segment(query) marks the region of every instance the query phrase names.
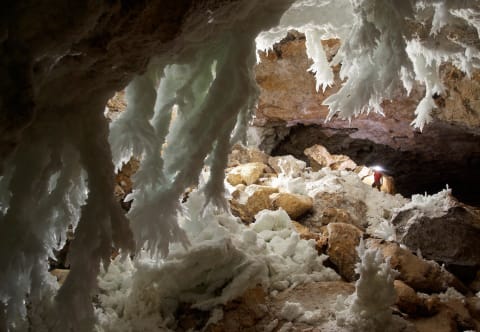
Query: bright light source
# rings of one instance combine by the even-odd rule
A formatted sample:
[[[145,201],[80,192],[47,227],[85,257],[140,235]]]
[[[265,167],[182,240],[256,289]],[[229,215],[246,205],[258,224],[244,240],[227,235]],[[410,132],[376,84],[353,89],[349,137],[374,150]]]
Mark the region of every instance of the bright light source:
[[[373,165],[375,166],[369,167],[373,170],[379,172],[383,172],[386,170],[381,166],[377,165]]]

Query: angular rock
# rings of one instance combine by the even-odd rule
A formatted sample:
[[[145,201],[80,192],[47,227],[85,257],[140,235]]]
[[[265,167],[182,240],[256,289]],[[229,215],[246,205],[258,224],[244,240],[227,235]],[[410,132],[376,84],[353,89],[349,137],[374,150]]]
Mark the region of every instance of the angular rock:
[[[385,258],[389,258],[390,266],[399,272],[398,278],[417,291],[428,293],[437,293],[445,291],[449,287],[453,287],[459,291],[465,293],[469,290],[453,275],[444,269],[437,263],[433,261],[427,261],[415,255],[407,249],[401,247],[395,243],[387,243],[371,238],[368,242],[368,247],[380,248]]]
[[[419,316],[430,316],[434,314],[438,311],[438,297],[436,301],[431,301],[430,298],[427,299],[419,297],[413,288],[412,288],[400,280],[395,280],[394,285],[397,295],[397,299],[396,304],[402,312],[414,317]]]
[[[358,255],[355,248],[359,245],[363,232],[356,227],[352,225],[344,223],[331,223],[327,225],[328,237],[328,246],[327,253],[331,261],[337,268],[340,275],[346,280],[350,282],[354,281],[356,279],[355,266],[358,260]]]
[[[268,159],[268,165],[278,174],[283,173],[292,177],[297,177],[301,175],[305,171],[306,165],[304,161],[297,159],[289,154],[284,156],[270,157]]]
[[[307,195],[294,194],[282,192],[273,194],[270,197],[273,208],[277,209],[281,208],[286,211],[290,218],[294,220],[300,217],[312,209],[313,205],[313,199]]]
[[[355,201],[346,200],[344,195],[336,193],[320,192],[314,197],[313,212],[303,220],[303,224],[310,228],[313,231],[318,232],[322,226],[334,222],[341,222],[354,225],[363,230],[365,226],[367,207],[365,203],[361,200]]]
[[[393,223],[398,229],[397,238],[404,244],[414,251],[420,249],[423,257],[443,263],[465,266],[480,266],[480,215],[473,210],[465,206],[456,206],[447,210],[446,214],[440,217],[432,218],[426,216],[420,217],[411,217],[407,220],[399,216],[393,219]]]
[[[417,330],[422,332],[439,331],[446,331],[450,332],[463,331],[480,331],[480,322],[472,316],[468,308],[469,308],[468,299],[446,298],[437,303],[438,309],[438,313],[431,317],[417,318],[411,320],[414,324]]]
[[[410,320],[415,326],[417,332],[458,332],[457,325],[455,321],[454,313],[446,309],[444,309],[432,317],[420,318]]]
[[[261,287],[257,287],[246,291],[244,295],[238,299],[230,302],[226,304],[223,310],[223,316],[220,321],[208,327],[207,331],[212,332],[232,331],[232,332],[249,330],[255,327],[268,313],[266,303],[266,299],[267,295]]]
[[[294,288],[289,288],[273,296],[265,293],[260,287],[249,290],[241,297],[227,303],[223,309],[223,317],[217,322],[208,326],[204,331],[209,332],[244,332],[285,331],[298,332],[305,331],[314,332],[329,331],[348,332],[344,329],[339,329],[335,322],[335,304],[339,295],[346,297],[355,291],[354,285],[341,281],[330,281],[328,282],[313,282],[299,285]],[[285,307],[287,303],[298,305],[301,311],[296,314],[296,318],[289,322],[285,318]],[[182,331],[187,331],[185,327]]]
[[[324,167],[329,167],[333,170],[348,170],[352,171],[356,169],[357,164],[347,156],[343,155],[333,155],[329,153],[327,149],[323,146],[318,144],[304,150],[304,153],[308,158],[310,162],[310,165],[314,171],[317,171]]]
[[[248,163],[237,166],[231,169],[228,173],[226,178],[229,183],[234,186],[240,184],[251,185],[258,181],[267,166],[265,164],[257,162]]]
[[[326,234],[326,228],[320,233],[313,232],[307,227],[298,222],[294,221],[292,221],[292,223],[297,233],[299,233],[300,237],[301,238],[307,240],[313,239],[316,243],[316,248],[319,253],[323,253],[325,250],[328,243],[328,238]]]
[[[323,220],[322,220],[324,224],[335,223],[341,222],[342,223],[355,224],[351,215],[346,211],[342,209],[331,207],[327,207],[323,212]]]
[[[273,210],[274,209],[270,199],[270,195],[278,192],[278,189],[272,187],[256,185],[250,185],[244,189],[244,192],[238,192],[234,193],[234,198],[230,202],[230,206],[233,214],[238,217],[244,222],[248,224],[254,221],[257,213],[265,209]],[[242,196],[248,196],[244,203],[243,201]]]
[[[476,331],[480,331],[480,321],[474,319],[469,312],[465,298],[460,299],[458,298],[450,298],[442,303],[452,312],[457,326],[457,330],[465,331],[469,330]]]
[[[235,144],[232,149],[228,157],[228,167],[234,167],[243,164],[255,162],[266,164],[268,163],[269,156],[255,147],[246,147],[241,144]]]
[[[307,227],[298,222],[294,221],[292,221],[293,226],[297,233],[299,233],[300,237],[303,239],[318,239],[319,235],[318,233],[314,233],[310,231]]]
[[[290,288],[279,293],[271,299],[270,312],[276,317],[282,317],[282,311],[285,307],[286,301],[295,304],[300,304],[302,310],[301,315],[294,320],[291,329],[285,331],[299,332],[304,331],[313,332],[330,331],[347,332],[347,330],[337,327],[335,320],[335,306],[338,295],[346,297],[352,294],[356,290],[353,284],[342,281],[331,281],[327,282],[315,282],[302,284],[294,288]],[[256,331],[265,331],[258,328]],[[276,329],[272,331],[280,331]],[[278,324],[281,326],[282,322]]]

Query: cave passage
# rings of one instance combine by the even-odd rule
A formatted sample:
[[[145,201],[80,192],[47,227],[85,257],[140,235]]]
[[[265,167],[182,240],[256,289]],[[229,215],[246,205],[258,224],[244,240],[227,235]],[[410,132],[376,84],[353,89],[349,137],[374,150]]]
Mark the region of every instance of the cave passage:
[[[476,206],[480,206],[480,197],[479,193],[480,181],[480,137],[477,133],[469,132],[448,124],[437,122],[428,127],[422,133],[416,132],[412,140],[399,149],[387,145],[375,143],[371,140],[354,138],[356,128],[340,129],[331,129],[318,125],[306,126],[300,125],[293,127],[288,135],[278,143],[272,152],[273,156],[289,154],[308,162],[308,159],[303,152],[307,148],[315,144],[320,144],[326,147],[330,153],[347,155],[358,164],[367,166],[380,165],[385,169],[387,174],[394,178],[396,190],[405,197],[409,197],[413,194],[435,193],[443,189],[448,185],[452,190],[453,195],[462,202]]]

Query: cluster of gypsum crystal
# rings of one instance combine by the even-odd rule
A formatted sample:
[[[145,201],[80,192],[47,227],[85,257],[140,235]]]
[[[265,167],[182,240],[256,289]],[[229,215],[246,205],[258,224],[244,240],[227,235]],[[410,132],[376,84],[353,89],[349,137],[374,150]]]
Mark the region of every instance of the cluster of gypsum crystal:
[[[110,129],[103,115],[103,108],[93,107],[97,100],[86,101],[83,108],[68,112],[51,112],[40,114],[24,132],[19,146],[5,163],[5,170],[0,181],[1,197],[0,231],[1,235],[0,316],[2,328],[22,331],[29,323],[36,331],[91,331],[94,321],[92,297],[100,264],[109,265],[112,244],[126,254],[145,247],[153,254],[167,254],[169,242],[187,241],[175,219],[179,197],[186,187],[196,183],[205,160],[214,174],[204,192],[212,199],[220,196],[223,177],[218,176],[225,165],[232,131],[238,121],[242,125],[256,94],[251,72],[255,61],[255,36],[263,29],[271,27],[292,1],[227,1],[213,11],[199,10],[191,13],[183,24],[183,30],[176,43],[178,47],[152,60],[145,73],[133,79],[127,90],[129,109]],[[114,171],[128,154],[141,158],[141,167],[134,181],[133,203],[128,220],[114,198]],[[75,237],[69,255],[71,272],[59,291],[47,273],[47,257],[69,224],[76,226]],[[170,124],[170,111],[173,104],[178,106],[176,122]],[[30,323],[25,320],[27,303]]]

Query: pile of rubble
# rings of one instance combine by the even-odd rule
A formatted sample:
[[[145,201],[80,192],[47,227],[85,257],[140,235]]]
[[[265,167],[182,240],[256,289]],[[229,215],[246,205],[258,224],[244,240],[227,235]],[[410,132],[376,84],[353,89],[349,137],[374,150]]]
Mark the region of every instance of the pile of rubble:
[[[444,194],[448,203],[434,212],[428,213],[408,200],[396,196],[400,202],[399,207],[384,212],[384,223],[391,227],[390,238],[380,236],[382,224],[373,229],[366,219],[367,205],[364,201],[351,199],[341,192],[320,191],[312,197],[295,179],[308,177],[307,173],[313,173],[326,167],[339,173],[346,172],[357,174],[362,181],[369,184],[372,171],[366,167],[357,165],[346,156],[330,155],[326,149],[320,146],[315,146],[306,150],[311,166],[290,156],[271,157],[258,150],[236,146],[230,156],[226,179],[231,188],[230,206],[233,213],[247,225],[255,222],[256,214],[265,209],[282,209],[287,212],[295,228],[302,238],[315,240],[319,254],[326,254],[329,258],[325,264],[333,268],[342,277],[342,281],[316,282],[301,285],[278,293],[270,294],[260,289],[251,289],[241,298],[225,306],[223,319],[210,327],[210,331],[338,331],[344,330],[334,324],[336,296],[352,294],[355,290],[354,283],[358,278],[355,267],[359,260],[356,248],[363,238],[367,247],[379,249],[391,267],[398,272],[394,285],[398,299],[393,309],[394,314],[408,321],[411,331],[480,331],[480,241],[480,215],[474,208],[461,204],[448,194]],[[382,195],[393,195],[393,179],[389,178],[384,184]],[[285,306],[296,302],[301,310],[293,311],[297,314],[285,315]],[[322,314],[309,320],[305,318],[305,313],[321,309]],[[290,178],[290,183],[281,182],[284,177]],[[365,190],[377,191],[373,187]],[[464,271],[458,275],[457,270]]]

